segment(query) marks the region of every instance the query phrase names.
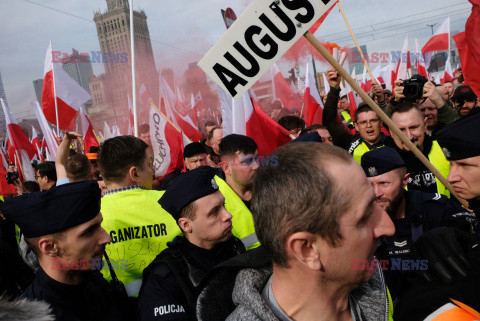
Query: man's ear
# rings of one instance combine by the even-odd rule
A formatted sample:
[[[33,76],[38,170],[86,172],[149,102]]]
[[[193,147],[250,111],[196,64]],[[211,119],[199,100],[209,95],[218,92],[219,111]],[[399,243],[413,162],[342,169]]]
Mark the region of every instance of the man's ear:
[[[317,236],[308,232],[298,232],[292,234],[287,238],[286,243],[286,251],[287,257],[296,259],[299,263],[307,267],[312,270],[319,270],[322,268],[320,248],[317,243]]]
[[[127,174],[127,181],[133,182],[136,183],[140,181],[140,177],[138,173],[139,168],[136,166],[131,166],[128,171]]]
[[[410,173],[406,173],[404,177],[403,176],[402,184],[402,188],[405,188],[408,184],[409,179],[410,177]]]
[[[220,165],[223,171],[226,175],[231,175],[231,166],[230,162],[226,159],[225,158],[221,161]],[[225,157],[227,158],[229,157]]]
[[[37,244],[40,251],[41,252],[48,256],[53,257],[54,257],[58,256],[59,252],[59,247],[58,243],[54,238],[47,236],[46,237],[42,237],[38,240],[38,244]]]
[[[192,221],[189,219],[185,217],[182,217],[178,219],[178,224],[181,229],[184,233],[184,234],[191,233],[192,231]]]

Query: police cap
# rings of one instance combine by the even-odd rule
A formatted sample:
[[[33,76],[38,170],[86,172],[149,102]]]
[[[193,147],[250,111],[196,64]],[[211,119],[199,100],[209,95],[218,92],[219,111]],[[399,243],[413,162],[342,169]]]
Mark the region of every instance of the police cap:
[[[373,177],[378,176],[396,169],[401,167],[405,167],[406,165],[404,161],[398,153],[393,148],[387,147],[381,147],[372,150],[364,154],[361,159],[361,165],[367,177]]]
[[[199,154],[206,154],[206,150],[203,144],[199,142],[192,142],[184,147],[184,151],[183,156],[184,159],[188,157],[192,157]]]
[[[437,140],[448,160],[458,160],[478,156],[480,156],[480,111],[474,111],[452,123],[441,130],[437,134]]]
[[[61,232],[84,223],[96,217],[100,211],[101,192],[96,181],[81,181],[60,185],[45,191],[25,194],[6,201],[0,205],[0,211],[8,220],[12,221],[19,226],[26,238],[33,238]]]
[[[308,133],[300,136],[294,140],[293,140],[289,143],[306,142],[318,142],[322,143],[322,138],[317,131],[313,131],[315,132]]]
[[[196,200],[214,193],[219,190],[214,178],[216,171],[214,168],[206,166],[202,166],[198,168],[182,174],[174,179],[158,202],[162,207],[164,209],[173,216],[175,220],[179,220],[181,211],[188,205]]]

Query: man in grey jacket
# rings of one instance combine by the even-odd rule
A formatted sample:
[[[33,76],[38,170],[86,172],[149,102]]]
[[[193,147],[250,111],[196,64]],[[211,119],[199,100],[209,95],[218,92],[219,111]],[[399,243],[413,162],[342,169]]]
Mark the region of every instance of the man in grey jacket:
[[[394,234],[394,226],[388,215],[378,204],[373,190],[361,168],[345,150],[325,144],[309,143],[298,143],[284,145],[273,153],[278,159],[278,166],[263,166],[255,173],[252,209],[257,235],[265,251],[273,262],[273,267],[243,269],[238,273],[233,291],[233,302],[237,306],[227,321],[246,320],[354,320],[370,321],[387,320],[391,313],[384,279],[373,256],[380,236]]]

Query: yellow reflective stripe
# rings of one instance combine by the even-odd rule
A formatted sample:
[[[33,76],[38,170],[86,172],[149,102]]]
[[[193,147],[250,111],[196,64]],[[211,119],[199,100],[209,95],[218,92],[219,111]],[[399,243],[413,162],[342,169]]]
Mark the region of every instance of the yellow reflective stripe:
[[[440,146],[436,140],[432,142],[432,147],[428,155],[428,158],[435,167],[445,178],[448,176],[450,169],[450,162],[446,158]],[[442,183],[435,177],[437,186],[437,192],[446,196],[450,198],[450,193]]]

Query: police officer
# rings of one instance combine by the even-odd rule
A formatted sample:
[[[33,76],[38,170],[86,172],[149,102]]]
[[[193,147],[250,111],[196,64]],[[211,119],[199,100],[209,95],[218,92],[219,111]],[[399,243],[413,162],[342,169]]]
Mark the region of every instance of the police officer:
[[[472,233],[476,222],[475,215],[463,208],[456,202],[440,194],[426,193],[415,190],[405,191],[410,175],[403,160],[395,150],[389,147],[382,147],[366,153],[362,156],[361,165],[376,194],[376,201],[390,216],[395,226],[395,235],[382,238],[382,244],[377,250],[377,258],[389,260],[385,275],[388,287],[394,301],[407,289],[411,286],[413,275],[410,271],[402,271],[404,266],[413,263],[410,269],[428,269],[428,262],[408,261],[412,244],[425,232],[434,228],[442,226],[450,226],[467,232]],[[403,264],[401,260],[407,260]]]
[[[163,208],[173,216],[184,233],[184,237],[178,237],[172,242],[168,244],[168,248],[160,253],[150,265],[144,270],[142,287],[137,312],[138,320],[195,320],[196,299],[202,282],[217,264],[245,251],[244,247],[241,241],[232,236],[232,215],[224,207],[225,198],[219,190],[214,178],[216,170],[210,167],[203,166],[183,174],[174,180],[159,201]]]
[[[40,300],[49,303],[57,320],[124,320],[128,315],[128,311],[123,311],[124,303],[116,300],[119,296],[115,295],[112,289],[95,268],[94,262],[103,258],[106,243],[112,240],[101,226],[102,218],[100,211],[100,201],[101,193],[97,183],[92,181],[65,184],[43,192],[25,194],[1,204],[0,209],[6,218],[15,222],[22,230],[29,245],[39,258],[40,267],[33,282],[21,297],[30,300]]]
[[[454,229],[441,228],[433,230],[421,237],[414,246],[419,255],[427,258],[432,267],[428,272],[428,282],[419,283],[401,298],[396,320],[423,320],[427,318],[431,320],[473,320],[478,318],[467,306],[480,312],[480,297],[478,293],[480,286],[480,250],[477,225],[477,237],[472,237],[468,234]],[[450,172],[447,178],[459,196],[469,201],[470,209],[479,212],[480,188],[480,127],[480,112],[474,111],[451,124],[438,132],[437,139],[445,155],[450,162]]]

